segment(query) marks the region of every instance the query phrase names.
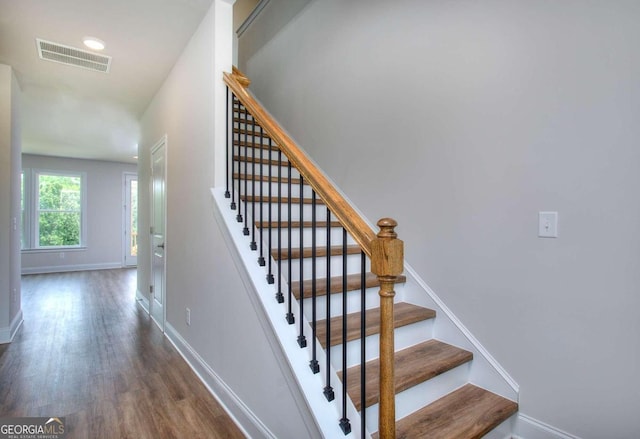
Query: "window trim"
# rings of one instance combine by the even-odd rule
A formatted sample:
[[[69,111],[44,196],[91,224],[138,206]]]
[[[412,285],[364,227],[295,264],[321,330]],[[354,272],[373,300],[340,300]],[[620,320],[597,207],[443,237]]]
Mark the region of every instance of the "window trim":
[[[24,212],[24,222],[23,226],[24,246],[21,251],[30,252],[47,252],[63,250],[81,250],[86,249],[87,221],[87,183],[86,172],[80,171],[55,170],[38,168],[25,168],[23,171],[24,190],[23,194]],[[78,245],[43,246],[39,245],[39,215],[41,212],[38,207],[39,199],[39,175],[48,175],[68,177],[80,177],[80,237]]]

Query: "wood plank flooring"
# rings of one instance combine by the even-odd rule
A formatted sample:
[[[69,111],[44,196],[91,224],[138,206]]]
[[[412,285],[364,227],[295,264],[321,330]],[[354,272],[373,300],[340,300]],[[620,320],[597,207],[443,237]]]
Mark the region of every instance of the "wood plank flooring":
[[[244,438],[242,433],[144,311],[135,304],[136,269],[123,269],[24,276],[22,280],[22,306],[24,314],[24,324],[11,344],[0,345],[0,417],[43,416],[65,416],[68,438],[225,438]]]

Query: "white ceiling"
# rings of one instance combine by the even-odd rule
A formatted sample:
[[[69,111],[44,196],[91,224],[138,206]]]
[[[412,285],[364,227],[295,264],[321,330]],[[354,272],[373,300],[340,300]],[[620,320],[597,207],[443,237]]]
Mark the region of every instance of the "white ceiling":
[[[211,4],[213,0],[0,0],[0,63],[12,66],[22,89],[22,106],[23,152],[27,153],[128,162],[134,163],[139,135],[139,118],[166,77]],[[100,53],[113,57],[110,73],[96,72],[39,59],[36,44],[38,38],[86,50],[82,42],[83,36],[94,36],[106,42],[106,49]]]

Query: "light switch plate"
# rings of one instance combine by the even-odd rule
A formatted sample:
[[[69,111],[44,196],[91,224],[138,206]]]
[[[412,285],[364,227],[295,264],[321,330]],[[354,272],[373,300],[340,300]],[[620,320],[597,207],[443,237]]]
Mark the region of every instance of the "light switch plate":
[[[539,237],[554,238],[558,238],[558,212],[548,212],[539,212],[539,230],[538,235]]]

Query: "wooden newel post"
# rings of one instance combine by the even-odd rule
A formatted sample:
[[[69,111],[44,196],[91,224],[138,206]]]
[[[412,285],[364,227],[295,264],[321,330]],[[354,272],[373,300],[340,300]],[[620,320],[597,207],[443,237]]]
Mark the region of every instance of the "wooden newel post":
[[[380,317],[381,321],[380,338],[380,381],[379,418],[379,439],[395,439],[395,408],[394,347],[394,285],[398,277],[403,271],[403,242],[398,239],[394,229],[397,225],[396,221],[390,218],[384,218],[379,220],[377,224],[380,230],[376,238],[372,242],[371,270],[377,276],[380,282]]]

